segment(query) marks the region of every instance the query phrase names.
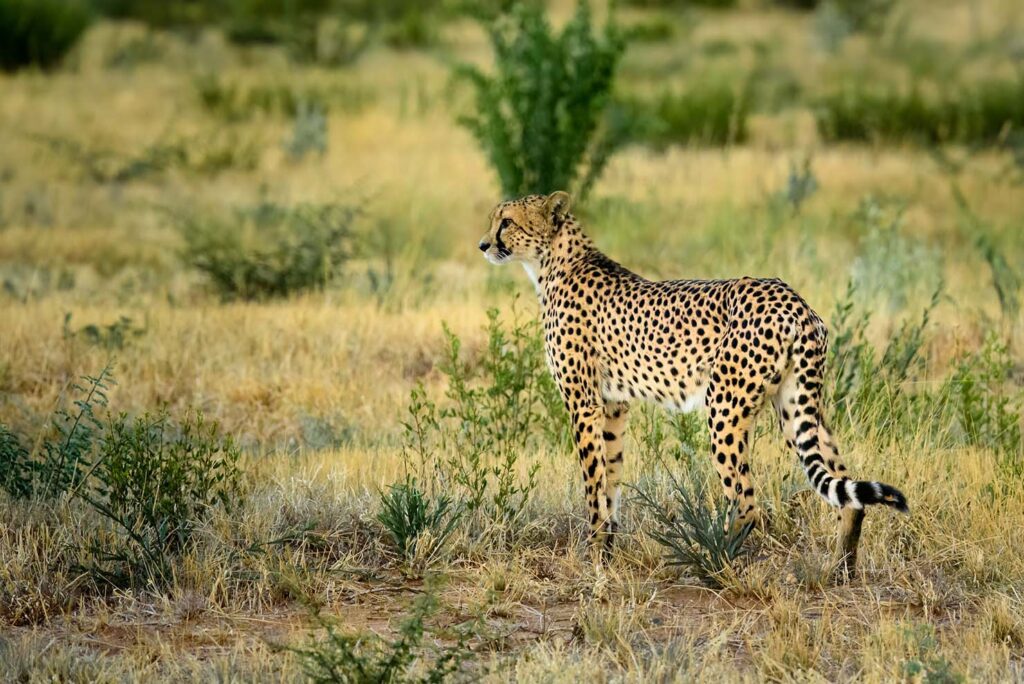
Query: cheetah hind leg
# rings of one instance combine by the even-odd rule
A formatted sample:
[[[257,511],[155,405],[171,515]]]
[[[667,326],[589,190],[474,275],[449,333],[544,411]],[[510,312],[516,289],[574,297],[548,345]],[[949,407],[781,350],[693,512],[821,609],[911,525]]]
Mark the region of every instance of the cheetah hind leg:
[[[842,509],[839,514],[840,524],[840,555],[836,578],[841,583],[855,579],[856,573],[857,552],[865,513],[864,509],[848,507]]]
[[[784,437],[789,445],[794,448],[813,489],[832,506],[840,510],[838,517],[840,523],[836,580],[847,581],[856,576],[857,553],[866,506],[878,504],[886,505],[904,513],[908,512],[906,499],[900,491],[882,482],[850,480],[833,437],[821,417],[818,387],[822,362],[811,364],[806,372],[815,385],[811,387],[802,386],[792,374],[773,399]]]

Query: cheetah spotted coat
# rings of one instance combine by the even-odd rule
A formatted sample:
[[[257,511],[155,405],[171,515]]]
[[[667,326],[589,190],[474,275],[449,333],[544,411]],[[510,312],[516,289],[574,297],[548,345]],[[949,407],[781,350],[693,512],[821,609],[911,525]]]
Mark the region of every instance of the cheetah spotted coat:
[[[569,212],[569,195],[559,192],[547,197],[534,195],[501,204],[492,212],[490,229],[478,245],[491,263],[521,262],[534,281],[540,301],[548,362],[571,418],[584,480],[593,539],[607,548],[618,525],[623,446],[629,402],[638,399],[654,401],[673,411],[706,408],[713,460],[726,497],[738,504],[738,525],[752,524],[757,516],[748,457],[750,430],[766,399],[770,399],[788,445],[794,449],[814,490],[841,513],[844,552],[852,570],[864,506],[881,503],[906,511],[905,496],[888,484],[850,479],[822,415],[821,394],[828,331],[820,318],[798,294],[779,279],[649,281],[627,270],[598,251]]]

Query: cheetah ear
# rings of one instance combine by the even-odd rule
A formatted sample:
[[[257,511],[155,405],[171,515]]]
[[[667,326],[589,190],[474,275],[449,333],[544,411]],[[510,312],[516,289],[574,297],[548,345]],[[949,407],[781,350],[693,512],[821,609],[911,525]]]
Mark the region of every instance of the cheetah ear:
[[[561,225],[569,213],[571,206],[571,197],[567,192],[561,191],[557,191],[550,194],[545,201],[545,214],[551,217],[551,221],[556,227]]]

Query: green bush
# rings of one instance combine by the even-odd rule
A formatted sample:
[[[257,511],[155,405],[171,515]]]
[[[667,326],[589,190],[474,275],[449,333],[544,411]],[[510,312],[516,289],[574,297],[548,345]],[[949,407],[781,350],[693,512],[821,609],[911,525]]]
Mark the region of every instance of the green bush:
[[[519,457],[543,444],[558,448],[567,446],[569,422],[558,391],[546,368],[540,325],[536,321],[523,322],[514,314],[510,327],[499,321],[497,309],[488,311],[487,348],[475,363],[466,358],[459,339],[445,327],[447,357],[441,369],[448,379],[445,400],[439,404],[428,397],[422,385],[412,390],[405,424],[407,459],[419,480],[464,502],[477,532],[486,523],[495,523],[502,529],[515,530],[517,521],[523,516],[537,483],[536,475],[539,464],[534,463],[527,471],[526,481],[520,480]]]
[[[106,325],[88,324],[76,330],[72,329],[71,324],[72,315],[70,312],[65,314],[63,325],[63,339],[68,340],[81,340],[91,345],[103,348],[109,351],[121,350],[133,340],[143,336],[147,331],[147,327],[138,327],[130,317],[122,316],[116,321]]]
[[[748,135],[747,124],[749,113],[748,98],[726,86],[700,86],[680,93],[666,92],[653,101],[645,101],[635,98],[622,100],[616,104],[616,116],[629,123],[625,125],[628,141],[642,143],[661,149],[673,144],[726,145],[745,141]]]
[[[200,413],[189,413],[182,422],[172,422],[165,411],[136,418],[103,416],[108,386],[112,383],[109,367],[75,387],[80,397],[72,402],[77,410],[59,409],[53,417],[51,428],[37,440],[33,452],[21,445],[27,443],[0,424],[0,484],[10,496],[52,501],[61,496],[80,499],[96,510],[107,524],[83,544],[83,563],[78,569],[102,583],[122,587],[164,583],[172,578],[174,560],[193,543],[195,531],[215,506],[230,507],[237,501],[240,489],[239,452],[230,439],[222,436],[216,424],[206,422]]]
[[[846,295],[838,302],[829,326],[830,333],[825,390],[827,396],[826,405],[830,406],[841,426],[862,430],[868,423],[879,427],[879,433],[895,438],[903,428],[917,421],[929,408],[926,396],[909,394],[906,384],[924,369],[924,332],[939,301],[941,289],[937,289],[918,320],[904,319],[892,334],[880,356],[867,338],[867,329],[871,319],[871,311],[855,306],[856,287],[851,279],[848,285]]]
[[[609,21],[601,36],[594,27],[588,2],[580,1],[574,15],[559,35],[553,32],[540,6],[531,2],[516,6],[507,20],[493,23],[489,32],[496,68],[491,76],[475,67],[464,65],[456,72],[471,83],[475,92],[476,111],[460,119],[480,144],[498,175],[504,197],[569,189],[583,196],[603,170],[616,141],[601,128],[610,98],[614,76],[624,49],[624,40],[613,22]]]
[[[88,543],[92,566],[85,568],[95,577],[116,586],[145,586],[153,582],[166,582],[172,578],[174,559],[191,546],[197,528],[217,505],[228,509],[236,503],[240,490],[239,451],[231,439],[222,436],[216,423],[207,422],[200,413],[190,413],[180,422],[172,422],[165,411],[132,419],[124,415],[112,419],[106,424],[87,486],[77,493],[111,525],[113,537],[104,536]]]
[[[182,138],[159,139],[135,151],[128,153],[102,148],[58,136],[36,136],[36,140],[45,145],[52,151],[78,167],[87,178],[97,183],[125,183],[160,175],[174,169],[181,169],[193,173],[213,175],[229,169],[253,170],[258,161],[258,152],[250,140],[240,140],[236,132],[229,130],[218,130],[211,135]]]
[[[91,22],[92,16],[83,0],[0,0],[0,69],[11,71],[28,66],[37,66],[45,69],[55,66],[75,44]]]
[[[987,81],[949,91],[935,97],[927,97],[915,88],[905,92],[894,90],[880,92],[863,85],[857,86],[829,95],[818,102],[816,109],[817,129],[823,138],[830,141],[907,141],[928,144],[951,143],[974,144],[997,144],[1008,129],[1024,127],[1024,78],[1013,81]]]
[[[183,256],[186,263],[204,273],[224,298],[258,299],[287,296],[297,292],[322,288],[335,278],[352,251],[352,228],[357,212],[354,207],[337,204],[307,204],[289,207],[265,203],[255,207],[239,209],[230,217],[194,216],[183,222],[181,229],[185,244]]]
[[[386,42],[397,47],[424,47],[438,40],[437,22],[443,14],[441,1],[397,0],[245,0],[221,0],[217,2],[203,2],[199,0],[176,0],[172,2],[155,2],[151,0],[93,0],[101,14],[115,18],[135,19],[160,28],[193,30],[203,26],[220,26],[231,41],[240,44],[282,44],[294,59],[337,65],[353,62],[368,47],[371,36],[382,35]],[[357,24],[370,30],[353,31]]]
[[[195,27],[213,23],[224,13],[225,2],[210,2],[203,0],[177,0],[173,2],[155,2],[151,0],[90,0],[97,12],[104,16],[116,19],[133,19],[158,28],[172,28]]]

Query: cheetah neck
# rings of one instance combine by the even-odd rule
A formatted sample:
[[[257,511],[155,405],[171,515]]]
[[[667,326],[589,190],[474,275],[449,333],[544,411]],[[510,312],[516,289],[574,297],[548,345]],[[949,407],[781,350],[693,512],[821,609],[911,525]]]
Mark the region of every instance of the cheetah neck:
[[[550,248],[538,263],[524,262],[524,268],[533,282],[543,309],[546,304],[548,288],[563,278],[580,262],[595,251],[592,241],[583,233],[578,223],[571,217],[560,228],[551,243]]]

